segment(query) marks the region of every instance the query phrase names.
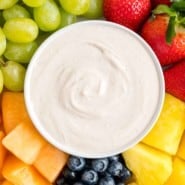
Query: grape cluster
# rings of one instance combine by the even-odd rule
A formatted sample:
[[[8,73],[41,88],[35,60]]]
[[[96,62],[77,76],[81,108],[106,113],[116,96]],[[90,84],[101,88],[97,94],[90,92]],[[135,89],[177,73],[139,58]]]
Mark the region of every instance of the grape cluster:
[[[116,155],[109,157],[105,158],[91,159],[87,159],[80,157],[74,156],[70,156],[68,160],[67,164],[62,172],[56,181],[55,185],[126,185],[126,181],[127,183],[131,179],[132,175],[130,171],[126,166],[124,161],[121,155]]]
[[[55,31],[75,22],[82,17],[90,19],[96,19],[102,17],[102,6],[103,0],[36,0],[0,0],[0,65],[2,70],[0,70],[0,93],[4,86],[8,89],[12,91],[22,91],[24,86],[24,81],[26,69],[31,58],[36,50],[43,41],[51,34]]]

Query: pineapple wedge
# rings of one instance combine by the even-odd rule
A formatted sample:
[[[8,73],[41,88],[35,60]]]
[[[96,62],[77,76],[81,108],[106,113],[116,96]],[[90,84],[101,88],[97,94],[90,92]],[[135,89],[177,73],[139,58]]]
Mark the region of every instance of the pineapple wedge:
[[[182,137],[181,140],[180,144],[178,149],[177,156],[184,160],[185,160],[185,132],[184,132]]]
[[[182,160],[176,157],[174,160],[173,167],[173,171],[171,175],[167,181],[164,185],[185,185],[185,161]]]
[[[144,143],[168,153],[171,155],[175,155],[177,151],[180,142],[185,126],[185,103],[182,101],[171,95],[166,93],[164,105],[160,116],[157,122],[153,128],[149,133],[143,140]]]
[[[169,155],[161,151],[155,149],[142,143],[139,143],[130,149],[126,151],[122,154],[124,158],[128,168],[132,171],[136,178],[137,184],[140,185],[163,185],[167,180],[171,174],[172,172],[172,157]]]

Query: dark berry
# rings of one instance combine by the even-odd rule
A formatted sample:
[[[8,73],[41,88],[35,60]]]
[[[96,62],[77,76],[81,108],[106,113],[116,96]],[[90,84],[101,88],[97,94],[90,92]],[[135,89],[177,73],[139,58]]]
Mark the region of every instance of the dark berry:
[[[76,182],[72,185],[85,185],[81,182]]]
[[[63,175],[65,179],[73,181],[76,180],[77,176],[76,172],[73,171],[66,167],[63,172]]]
[[[107,159],[110,159],[108,160],[112,162],[113,161],[119,161],[120,159],[120,155],[115,155],[111,156]]]
[[[58,180],[57,178],[56,185],[62,185],[66,182],[65,181],[64,177],[60,177]]]
[[[96,184],[98,180],[98,176],[97,172],[96,172],[93,170],[87,170],[83,172],[82,175],[81,179],[85,184],[90,185],[95,185]]]
[[[120,176],[122,173],[124,167],[122,163],[118,161],[112,161],[109,166],[108,168],[108,172],[113,176],[120,177]]]
[[[115,184],[117,185],[127,185],[123,182],[119,182],[117,183]]]
[[[131,171],[127,168],[125,167],[124,166],[122,172],[119,177],[122,181],[126,182],[124,181],[126,181],[130,179],[132,175]]]
[[[101,178],[98,185],[115,185],[115,182],[113,178],[111,177],[103,177],[105,178]]]
[[[96,159],[92,160],[92,167],[94,171],[99,172],[101,173],[106,171],[108,166],[109,162],[107,158],[99,158],[101,159]]]
[[[85,166],[86,162],[84,158],[75,156],[70,156],[68,160],[67,164],[70,170],[74,171],[78,171],[82,170]]]

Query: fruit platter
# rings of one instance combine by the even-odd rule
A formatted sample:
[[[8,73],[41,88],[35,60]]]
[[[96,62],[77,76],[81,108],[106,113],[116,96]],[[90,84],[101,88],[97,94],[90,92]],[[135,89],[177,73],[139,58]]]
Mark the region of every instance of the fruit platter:
[[[185,0],[0,0],[0,115],[0,185],[185,185]],[[46,40],[58,31],[65,29],[78,22],[87,21],[97,20],[101,20],[117,24],[130,30],[146,43],[156,55],[157,61],[161,68],[165,86],[164,102],[157,120],[150,131],[140,140],[135,145],[120,153],[99,158],[88,158],[68,153],[59,149],[43,137],[35,127],[27,109],[24,90],[26,83],[25,78],[30,65],[35,54]],[[142,69],[146,66],[140,66]]]

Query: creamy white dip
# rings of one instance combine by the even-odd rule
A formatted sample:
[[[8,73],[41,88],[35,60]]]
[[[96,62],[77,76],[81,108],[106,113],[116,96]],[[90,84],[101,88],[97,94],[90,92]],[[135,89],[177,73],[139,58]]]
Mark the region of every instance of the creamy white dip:
[[[162,73],[154,55],[138,36],[119,26],[103,21],[93,21],[80,23],[71,26],[56,33],[44,43],[33,58],[29,67],[25,85],[26,101],[29,113],[35,125],[48,140],[56,146],[65,151],[73,154],[91,157],[110,155],[126,149],[130,146],[134,144],[145,135],[152,126],[160,110],[163,97],[163,88]]]

